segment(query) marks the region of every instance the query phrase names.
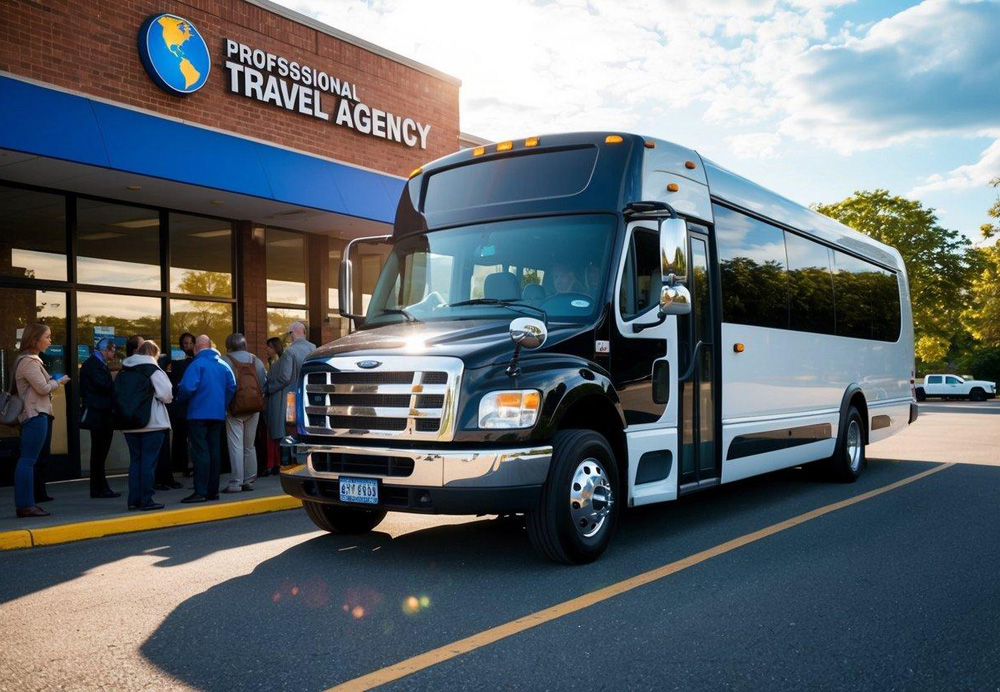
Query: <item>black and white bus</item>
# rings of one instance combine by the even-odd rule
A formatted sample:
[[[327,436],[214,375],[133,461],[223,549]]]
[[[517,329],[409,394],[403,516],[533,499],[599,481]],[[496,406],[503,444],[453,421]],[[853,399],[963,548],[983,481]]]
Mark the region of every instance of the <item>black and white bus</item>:
[[[356,331],[315,351],[303,366],[281,480],[286,492],[302,499],[312,520],[327,531],[369,532],[391,511],[457,514],[524,514],[531,542],[545,557],[575,564],[596,559],[606,548],[625,508],[664,501],[777,469],[813,463],[835,480],[851,482],[865,469],[865,445],[902,430],[916,418],[912,321],[905,267],[898,251],[702,159],[695,151],[661,140],[620,133],[578,133],[526,138],[461,151],[414,170],[400,200],[392,235],[352,241],[341,269],[341,313],[352,310],[350,248],[366,241],[392,245],[365,315],[352,315]]]

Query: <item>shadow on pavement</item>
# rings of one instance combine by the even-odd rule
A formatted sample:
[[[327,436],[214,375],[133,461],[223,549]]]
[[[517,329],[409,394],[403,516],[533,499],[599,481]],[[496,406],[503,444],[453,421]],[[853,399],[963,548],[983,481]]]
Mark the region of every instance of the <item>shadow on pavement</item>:
[[[726,486],[672,503],[629,511],[612,547],[598,563],[577,568],[546,563],[532,553],[521,520],[491,519],[432,527],[393,537],[378,531],[363,537],[325,535],[303,542],[258,565],[251,574],[233,578],[183,602],[140,648],[146,659],[190,686],[202,689],[321,689],[664,564],[807,511],[874,489],[931,467],[931,463],[874,461],[858,484],[844,485],[823,482],[797,468]]]
[[[0,573],[6,576],[0,580],[0,605],[21,597],[74,579],[95,568],[135,555],[148,554],[162,558],[154,566],[158,568],[167,568],[193,561],[216,552],[300,534],[315,529],[300,509],[248,517],[114,536],[66,544],[0,552]],[[289,512],[301,515],[301,522],[281,521]],[[205,539],[205,529],[211,531],[209,539]]]

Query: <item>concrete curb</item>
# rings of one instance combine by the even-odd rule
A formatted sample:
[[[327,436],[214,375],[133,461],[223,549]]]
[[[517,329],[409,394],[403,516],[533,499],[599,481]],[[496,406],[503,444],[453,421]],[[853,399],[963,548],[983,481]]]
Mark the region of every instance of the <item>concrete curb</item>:
[[[207,505],[173,510],[162,510],[149,513],[135,512],[126,516],[69,524],[0,532],[0,550],[7,550],[65,543],[106,536],[207,522],[297,508],[302,506],[301,500],[284,495]]]

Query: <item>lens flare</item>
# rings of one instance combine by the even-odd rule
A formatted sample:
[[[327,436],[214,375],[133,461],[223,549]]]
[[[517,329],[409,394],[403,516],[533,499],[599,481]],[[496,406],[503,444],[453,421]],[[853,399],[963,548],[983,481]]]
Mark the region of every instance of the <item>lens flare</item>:
[[[355,606],[351,612],[352,616],[356,619],[362,619],[365,614],[365,610],[362,606],[358,605],[359,606]]]
[[[415,596],[408,596],[403,603],[403,612],[408,615],[416,614],[420,608],[420,604],[419,599]]]

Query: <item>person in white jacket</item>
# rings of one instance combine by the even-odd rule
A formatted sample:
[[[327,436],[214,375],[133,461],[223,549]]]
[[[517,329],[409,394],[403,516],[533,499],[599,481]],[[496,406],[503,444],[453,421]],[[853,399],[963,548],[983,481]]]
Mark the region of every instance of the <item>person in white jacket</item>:
[[[137,368],[147,373],[154,392],[148,421],[143,428],[123,430],[130,454],[128,489],[128,510],[152,510],[161,509],[165,506],[153,501],[153,486],[156,465],[160,450],[170,430],[170,422],[166,405],[172,402],[172,386],[166,373],[156,364],[161,351],[154,341],[144,341],[133,355],[125,359],[122,364],[123,368]]]

